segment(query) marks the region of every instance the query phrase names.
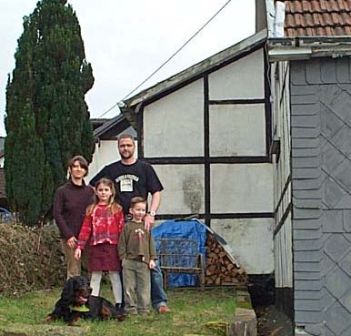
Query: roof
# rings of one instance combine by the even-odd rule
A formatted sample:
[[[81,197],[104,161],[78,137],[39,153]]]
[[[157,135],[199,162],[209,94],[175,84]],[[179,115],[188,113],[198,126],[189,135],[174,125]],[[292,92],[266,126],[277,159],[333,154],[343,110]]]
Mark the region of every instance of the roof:
[[[149,88],[144,90],[128,99],[124,101],[125,107],[120,107],[123,113],[128,116],[128,108],[135,108],[139,103],[150,102],[155,100],[159,97],[187,84],[201,77],[205,73],[209,73],[226,64],[228,64],[261,46],[266,42],[267,32],[265,29],[249,37],[216,54],[211,56],[200,62],[165,80]]]
[[[92,125],[93,129],[94,130],[102,125],[106,122],[110,120],[109,118],[90,118],[90,121]]]
[[[310,36],[344,36],[351,35],[351,0],[278,0],[286,4],[285,31],[285,37]]]
[[[136,138],[136,133],[129,123],[126,118],[123,114],[119,114],[115,117],[110,119],[108,119],[101,125],[95,129],[94,130],[94,136],[102,140],[107,140],[116,139],[117,136],[122,133],[125,132],[132,135]]]

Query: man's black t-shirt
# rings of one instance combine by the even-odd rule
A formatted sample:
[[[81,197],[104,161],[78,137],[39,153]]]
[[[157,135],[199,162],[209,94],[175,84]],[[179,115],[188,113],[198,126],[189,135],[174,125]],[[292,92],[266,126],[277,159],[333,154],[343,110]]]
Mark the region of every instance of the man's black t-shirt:
[[[129,213],[130,200],[136,196],[140,196],[146,199],[149,193],[153,194],[158,191],[162,191],[163,187],[155,171],[151,165],[138,159],[134,164],[126,165],[119,161],[113,163],[104,167],[90,182],[93,187],[99,179],[105,177],[115,181],[117,201],[121,204],[126,215]]]

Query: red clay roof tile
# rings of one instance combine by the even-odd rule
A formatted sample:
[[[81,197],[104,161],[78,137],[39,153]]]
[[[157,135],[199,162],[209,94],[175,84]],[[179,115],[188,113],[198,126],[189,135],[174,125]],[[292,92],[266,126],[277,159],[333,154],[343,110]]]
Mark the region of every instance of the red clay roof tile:
[[[285,2],[286,6],[285,33],[286,37],[305,36],[338,36],[351,35],[351,0],[278,0]]]
[[[309,1],[303,0],[302,3],[302,8],[303,12],[308,12],[306,13],[312,12],[311,2]]]

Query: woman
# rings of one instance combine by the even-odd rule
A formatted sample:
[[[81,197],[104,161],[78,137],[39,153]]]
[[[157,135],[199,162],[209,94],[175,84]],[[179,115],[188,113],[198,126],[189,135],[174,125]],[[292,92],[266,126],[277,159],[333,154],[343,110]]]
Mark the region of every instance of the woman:
[[[92,203],[94,192],[92,187],[85,185],[84,178],[88,172],[88,164],[85,158],[81,156],[75,156],[68,162],[69,179],[66,183],[58,188],[55,194],[54,201],[54,208],[53,212],[55,221],[60,231],[63,252],[65,256],[67,267],[67,279],[81,274],[81,260],[76,260],[74,257],[74,253],[76,246],[78,237],[84,217],[87,206]]]

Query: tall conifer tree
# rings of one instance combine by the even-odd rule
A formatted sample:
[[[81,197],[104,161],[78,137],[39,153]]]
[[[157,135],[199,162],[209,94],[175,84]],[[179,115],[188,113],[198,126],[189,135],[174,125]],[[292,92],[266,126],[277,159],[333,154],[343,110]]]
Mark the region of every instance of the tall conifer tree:
[[[7,197],[13,210],[18,211],[24,223],[30,225],[36,224],[49,215],[55,189],[66,180],[67,162],[73,155],[81,154],[90,162],[92,158],[94,141],[92,127],[89,120],[89,112],[84,98],[85,94],[93,85],[94,81],[91,65],[86,62],[84,47],[78,20],[71,6],[66,4],[67,0],[40,0],[31,16],[24,18],[24,31],[19,39],[15,57],[16,64],[12,74],[8,81],[6,93],[6,111],[5,124],[7,135],[5,142],[5,172]]]

